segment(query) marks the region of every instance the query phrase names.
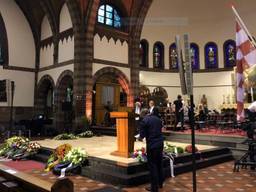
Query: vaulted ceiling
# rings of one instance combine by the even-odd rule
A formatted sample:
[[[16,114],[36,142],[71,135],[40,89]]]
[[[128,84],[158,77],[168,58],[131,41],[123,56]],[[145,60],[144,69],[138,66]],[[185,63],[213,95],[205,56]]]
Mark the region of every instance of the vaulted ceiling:
[[[59,21],[59,14],[62,7],[66,0],[15,0],[18,5],[23,12],[27,19],[31,27],[34,37],[36,44],[40,42],[40,38],[41,24],[43,18],[46,14],[47,13],[49,18],[50,17],[51,17],[53,21],[52,25],[56,25],[56,30],[58,27]],[[109,3],[114,4],[121,8],[126,13],[127,17],[133,17],[133,18],[139,15],[142,6],[145,0],[101,0],[102,3]],[[89,1],[93,1],[91,0],[75,0],[73,1],[77,1],[80,6],[84,3],[84,5],[87,5]]]

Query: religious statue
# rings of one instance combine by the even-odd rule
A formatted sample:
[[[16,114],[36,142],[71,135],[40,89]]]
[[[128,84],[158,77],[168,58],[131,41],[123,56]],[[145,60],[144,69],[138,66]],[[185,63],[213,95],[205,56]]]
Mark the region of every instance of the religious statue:
[[[171,49],[171,55],[170,53],[171,61],[171,68],[174,69],[177,67],[178,61],[178,56],[176,50],[177,49]]]
[[[66,91],[66,102],[72,102],[73,91],[72,90],[69,86]]]
[[[143,64],[143,53],[144,55],[143,51],[144,53],[142,45],[140,43],[139,52],[139,59],[140,57],[139,61],[139,65],[142,66]]]
[[[160,67],[160,55],[158,47],[155,47],[154,54],[154,63],[155,67]]]
[[[223,95],[223,104],[225,104],[225,95]]]
[[[230,104],[230,94],[228,94],[226,98],[227,104]]]
[[[208,57],[209,61],[209,64],[214,65],[215,63],[215,55],[214,51],[212,47],[209,47]]]
[[[202,105],[202,106],[207,107],[207,99],[205,94],[203,94],[203,95],[200,102]]]
[[[235,95],[233,93],[232,98],[232,104],[235,104]]]
[[[230,44],[228,47],[228,60],[230,64],[234,65],[235,61],[235,50],[234,46]]]

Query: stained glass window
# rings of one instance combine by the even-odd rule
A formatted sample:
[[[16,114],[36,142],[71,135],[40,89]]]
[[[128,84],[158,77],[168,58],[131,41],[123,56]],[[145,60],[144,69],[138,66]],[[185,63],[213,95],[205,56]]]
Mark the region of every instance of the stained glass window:
[[[170,69],[178,69],[178,57],[176,48],[176,44],[174,43],[172,43],[169,48],[169,61]]]
[[[196,43],[192,43],[191,42],[190,47],[191,61],[192,69],[199,69],[200,64],[199,53],[199,47]]]
[[[122,24],[121,22],[121,18],[117,11],[112,6],[108,5],[101,5],[98,10],[98,23],[100,23],[116,28],[121,28]]]
[[[164,66],[164,46],[161,42],[157,42],[154,44],[153,51],[153,64],[154,68],[162,68],[163,70]]]
[[[214,68],[218,68],[218,49],[217,44],[213,42],[210,42],[205,45],[205,68],[208,69]]]
[[[228,67],[234,67],[236,63],[235,60],[236,62],[236,42],[233,40],[229,40],[225,41],[225,42],[223,46],[224,56],[224,67],[230,68]]]
[[[142,41],[141,39],[140,46],[140,52],[139,56],[140,54],[140,59],[139,63],[140,67],[148,67],[148,43],[144,38]]]

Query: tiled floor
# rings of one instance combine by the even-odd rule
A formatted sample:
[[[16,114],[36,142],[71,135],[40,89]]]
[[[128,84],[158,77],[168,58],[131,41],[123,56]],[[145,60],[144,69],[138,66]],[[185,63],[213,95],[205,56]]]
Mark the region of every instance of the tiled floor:
[[[241,172],[233,173],[233,162],[229,162],[222,164],[218,165],[204,169],[199,170],[197,173],[197,191],[200,192],[256,192],[256,171],[251,171],[250,169],[244,170],[239,171]],[[192,191],[192,173],[187,173],[178,176],[174,178],[166,179],[164,188],[159,192],[188,192]],[[144,191],[145,185],[137,187],[125,189],[126,192],[139,192]]]
[[[244,170],[239,171],[241,172],[235,173],[233,171],[233,162],[230,162],[218,165],[204,169],[199,170],[197,173],[197,184],[198,186],[197,191],[200,192],[256,192],[256,171],[251,171],[250,169]],[[165,181],[164,188],[159,192],[188,192],[192,191],[192,177],[191,173],[187,173],[178,176],[174,178],[170,178]],[[75,187],[75,192],[90,191],[107,187],[109,185],[89,179],[85,177],[77,176],[72,176],[71,179],[74,183]],[[40,171],[36,170],[29,173],[37,177],[53,182],[56,180],[56,176],[52,175],[52,173],[47,173]],[[141,186],[130,188],[124,188],[119,191],[132,192],[143,192],[146,185],[141,185]]]

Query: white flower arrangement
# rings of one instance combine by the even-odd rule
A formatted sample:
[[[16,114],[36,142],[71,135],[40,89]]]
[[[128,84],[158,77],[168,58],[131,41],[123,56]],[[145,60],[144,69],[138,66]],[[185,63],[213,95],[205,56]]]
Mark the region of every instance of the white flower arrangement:
[[[69,162],[75,165],[77,164],[81,164],[87,159],[88,155],[86,151],[80,148],[74,148],[70,150],[65,156],[63,160],[63,162]]]

